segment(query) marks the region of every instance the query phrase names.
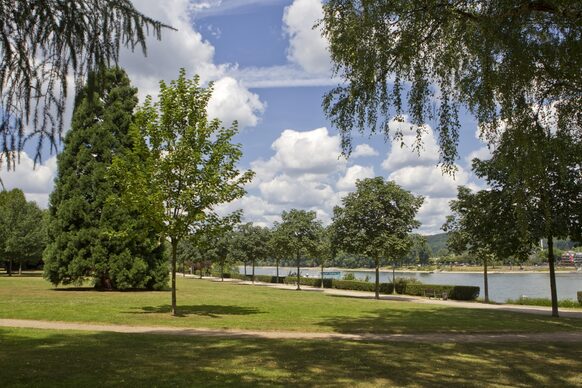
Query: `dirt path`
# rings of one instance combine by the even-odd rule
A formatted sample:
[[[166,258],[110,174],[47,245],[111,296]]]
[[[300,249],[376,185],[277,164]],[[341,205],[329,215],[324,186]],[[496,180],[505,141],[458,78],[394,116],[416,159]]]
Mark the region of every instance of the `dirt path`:
[[[0,319],[0,327],[60,330],[68,330],[144,334],[215,337],[228,338],[286,339],[311,340],[341,340],[364,341],[396,342],[437,343],[516,342],[582,342],[582,332],[525,333],[508,333],[488,334],[482,333],[466,334],[444,333],[408,334],[358,334],[336,333],[306,332],[278,331],[230,330],[194,328],[157,327],[139,326],[90,324],[54,321],[21,320],[15,319]]]

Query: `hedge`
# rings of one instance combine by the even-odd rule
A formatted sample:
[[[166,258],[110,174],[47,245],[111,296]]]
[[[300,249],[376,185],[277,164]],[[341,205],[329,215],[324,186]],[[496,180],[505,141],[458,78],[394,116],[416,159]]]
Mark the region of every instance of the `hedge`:
[[[309,278],[301,277],[300,280],[300,285],[303,285],[315,287],[321,287],[321,278]],[[287,284],[296,284],[297,282],[297,277],[295,276],[289,276],[284,279],[284,283]],[[323,283],[325,288],[331,288],[332,284],[332,279],[323,278],[324,282]]]
[[[580,305],[582,305],[582,291],[578,291],[577,294],[577,299]]]
[[[439,285],[417,283],[404,281],[398,282],[397,280],[396,291],[400,294],[404,294],[418,296],[426,296],[443,297],[446,292],[446,298],[457,300],[475,300],[479,295],[481,287],[471,286]],[[324,278],[324,288],[331,288],[349,290],[375,292],[375,283],[353,280],[340,280]],[[300,277],[300,285],[316,287],[321,287],[321,278],[312,278]],[[271,283],[276,283],[276,276],[264,275],[255,275],[255,281]],[[392,294],[393,290],[393,283],[380,283],[380,287],[379,292],[383,294]],[[296,284],[297,279],[295,275],[294,276],[280,277],[278,282],[288,284]],[[231,274],[232,278],[247,280],[251,280],[251,275]],[[582,290],[578,294],[578,299],[582,305]]]
[[[406,289],[406,294],[417,296],[429,296],[442,297],[446,292],[447,298],[457,300],[475,300],[479,295],[480,291],[480,287],[472,286],[439,285],[429,284],[407,284]]]

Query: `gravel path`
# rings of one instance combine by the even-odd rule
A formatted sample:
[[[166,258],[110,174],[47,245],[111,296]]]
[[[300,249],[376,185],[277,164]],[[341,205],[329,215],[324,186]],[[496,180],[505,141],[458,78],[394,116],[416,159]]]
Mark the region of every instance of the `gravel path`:
[[[333,333],[276,331],[230,330],[195,328],[157,327],[139,326],[89,324],[53,321],[22,320],[12,319],[0,319],[0,327],[60,330],[74,330],[81,331],[168,335],[231,338],[284,339],[313,340],[341,340],[364,341],[395,342],[438,343],[521,342],[582,342],[582,332],[523,333],[509,333],[487,334],[483,333],[467,334],[445,333],[407,334],[355,334]]]

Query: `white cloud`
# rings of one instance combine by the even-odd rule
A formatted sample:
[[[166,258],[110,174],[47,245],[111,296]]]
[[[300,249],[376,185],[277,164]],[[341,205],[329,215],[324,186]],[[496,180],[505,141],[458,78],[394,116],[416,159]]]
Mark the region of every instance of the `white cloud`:
[[[147,58],[143,56],[140,50],[132,53],[128,50],[122,51],[120,62],[128,73],[134,85],[138,87],[141,100],[148,94],[155,98],[159,90],[159,80],[168,82],[177,78],[179,69],[185,68],[188,76],[199,75],[203,84],[215,80],[215,94],[211,103],[212,114],[228,124],[234,120],[238,120],[241,127],[256,125],[265,109],[265,105],[256,94],[250,92],[247,88],[226,74],[236,65],[214,63],[215,48],[196,29],[192,16],[196,7],[200,8],[218,6],[217,2],[208,3],[200,2],[193,5],[189,0],[174,0],[158,1],[138,0],[133,3],[140,11],[147,15],[153,15],[157,19],[177,29],[177,31],[166,29],[162,31],[162,40],[159,41],[150,36],[147,41]]]
[[[344,176],[343,176],[337,181],[336,186],[339,190],[347,191],[351,191],[355,190],[356,186],[356,181],[368,178],[376,177],[372,166],[366,166],[355,165],[348,168]]]
[[[468,175],[460,166],[454,176],[442,172],[441,168],[437,166],[430,166],[417,165],[404,167],[393,172],[387,178],[395,181],[400,185],[412,192],[436,198],[450,198],[456,196],[457,186],[468,184]]]
[[[367,144],[361,144],[356,146],[353,152],[351,153],[350,158],[355,159],[355,158],[364,157],[376,156],[380,154],[374,149],[374,148]]]
[[[27,153],[22,152],[20,156],[20,161],[15,170],[8,171],[4,170],[0,171],[0,177],[6,189],[11,190],[17,188],[23,190],[28,201],[35,201],[40,206],[44,208],[48,207],[48,197],[53,188],[53,181],[56,176],[57,168],[56,156],[51,157],[42,164],[37,164],[35,168],[33,159],[29,157]]]
[[[264,112],[266,105],[261,101],[257,95],[250,92],[245,88],[236,80],[230,77],[225,77],[215,82],[213,93],[208,105],[208,113],[210,117],[218,117],[227,125],[236,120],[237,120],[240,127],[256,126],[259,120],[257,115]]]
[[[243,68],[233,67],[226,70],[228,74],[240,80],[246,87],[253,88],[295,87],[328,86],[335,86],[343,81],[338,78],[332,78],[328,75],[321,75],[308,73],[296,65],[290,64],[285,65],[264,67],[249,67]]]
[[[293,63],[297,64],[307,72],[313,74],[330,74],[331,66],[327,42],[321,33],[320,28],[314,26],[323,16],[322,4],[320,0],[295,0],[292,4],[285,8],[283,19],[284,29],[289,37],[288,59]]]
[[[487,147],[482,147],[469,153],[465,158],[465,160],[469,168],[470,168],[472,164],[472,160],[476,158],[482,160],[489,160],[492,156],[491,150]]]
[[[278,161],[287,174],[303,174],[307,173],[316,174],[325,174],[337,171],[345,166],[346,162],[345,158],[341,157],[341,142],[339,136],[330,136],[327,129],[323,127],[311,131],[301,132],[288,129],[282,132],[279,138],[273,143],[272,147],[276,152],[274,159]]]

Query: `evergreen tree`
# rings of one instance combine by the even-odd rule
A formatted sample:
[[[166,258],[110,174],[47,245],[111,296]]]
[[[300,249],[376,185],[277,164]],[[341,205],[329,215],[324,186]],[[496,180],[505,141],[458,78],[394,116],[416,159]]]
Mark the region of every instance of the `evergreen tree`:
[[[160,288],[167,284],[168,270],[163,254],[163,248],[144,208],[121,206],[119,194],[120,190],[107,173],[114,156],[122,156],[132,145],[132,139],[128,132],[137,101],[136,92],[124,71],[115,67],[99,75],[102,80],[97,89],[86,87],[77,96],[70,132],[66,135],[64,151],[58,156],[58,174],[54,190],[50,198],[49,244],[45,252],[45,278],[54,284],[79,284],[87,277],[93,278],[97,287],[111,289],[144,288]]]

